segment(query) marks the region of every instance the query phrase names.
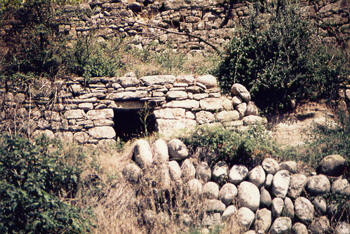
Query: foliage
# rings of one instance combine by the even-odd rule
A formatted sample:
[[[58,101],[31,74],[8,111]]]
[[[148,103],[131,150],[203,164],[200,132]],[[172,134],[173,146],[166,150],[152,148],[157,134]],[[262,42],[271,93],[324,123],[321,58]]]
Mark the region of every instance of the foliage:
[[[61,197],[74,197],[80,182],[81,165],[79,165],[82,155],[78,155],[78,158],[69,159],[75,163],[73,166],[67,163],[68,159],[64,155],[60,155],[58,151],[53,151],[51,147],[51,142],[47,138],[43,137],[36,139],[33,143],[26,139],[18,137],[12,137],[4,135],[0,141],[0,219],[0,231],[3,233],[42,233],[46,232],[53,233],[78,233],[88,231],[88,221],[82,221],[80,210],[65,203],[58,198]]]
[[[229,130],[221,127],[217,128],[200,127],[195,130],[191,136],[183,138],[184,143],[194,152],[197,150],[201,150],[201,156],[205,160],[207,160],[210,165],[214,165],[217,161],[225,161],[228,165],[241,164],[246,165],[249,167],[253,167],[259,163],[267,156],[275,152],[275,148],[272,143],[266,132],[262,126],[255,126],[246,131],[240,132]]]
[[[350,180],[350,116],[342,112],[338,114],[339,121],[337,126],[332,125],[328,125],[324,126],[320,125],[315,127],[312,132],[310,142],[308,146],[309,148],[308,153],[314,162],[318,162],[325,156],[332,154],[338,154],[342,156],[346,159],[347,166],[347,170],[345,176]]]
[[[121,41],[101,42],[97,42],[93,39],[93,35],[81,36],[74,45],[73,48],[68,51],[65,57],[65,66],[69,72],[77,75],[82,76],[87,80],[93,77],[111,76],[115,76],[118,70],[122,68],[124,65],[118,55],[118,52]]]
[[[2,80],[6,80],[25,81],[31,79],[36,76],[41,76],[54,77],[58,71],[62,60],[60,55],[64,49],[63,45],[64,39],[58,34],[57,25],[55,18],[56,13],[53,9],[51,0],[28,0],[23,2],[18,6],[9,9],[1,15],[0,21],[1,25],[7,24],[12,21],[11,27],[6,30],[2,42],[8,50],[1,62],[0,67],[0,76]]]
[[[231,41],[226,51],[225,56],[220,64],[213,72],[219,78],[220,86],[225,92],[229,92],[233,83],[241,83],[249,89],[256,103],[265,113],[281,112],[291,109],[293,101],[324,98],[336,98],[338,94],[337,90],[349,73],[349,69],[347,65],[346,56],[335,50],[323,46],[312,26],[311,22],[302,17],[296,5],[282,1],[278,1],[283,3],[273,8],[267,5],[264,9],[259,3],[255,4],[255,14],[252,14],[248,21],[242,22],[242,28],[239,32]],[[261,10],[269,14],[260,14]]]

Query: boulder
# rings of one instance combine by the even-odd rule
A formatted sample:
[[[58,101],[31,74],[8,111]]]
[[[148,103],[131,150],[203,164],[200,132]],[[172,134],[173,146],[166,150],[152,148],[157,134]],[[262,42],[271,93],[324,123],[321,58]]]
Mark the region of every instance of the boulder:
[[[272,214],[274,218],[280,217],[282,213],[284,206],[284,202],[282,198],[277,197],[272,200]]]
[[[169,168],[169,172],[171,177],[174,181],[180,181],[182,176],[182,172],[180,167],[178,163],[176,162],[178,161],[170,161],[168,164]]]
[[[126,180],[132,183],[137,183],[139,180],[142,174],[142,171],[140,167],[139,167],[134,163],[130,163],[125,166],[125,167],[122,171],[122,173]]]
[[[285,170],[279,170],[274,176],[272,183],[272,192],[274,196],[284,198],[287,194],[289,186],[290,180],[290,176],[289,171]]]
[[[228,176],[228,166],[224,161],[220,161],[214,165],[214,167],[212,171],[212,179],[216,182],[220,184],[224,183],[227,180]]]
[[[259,115],[259,110],[257,106],[256,106],[254,102],[250,101],[249,101],[247,105],[246,114],[247,115]]]
[[[320,163],[319,166],[318,170],[322,173],[326,175],[333,176],[338,176],[342,174],[345,166],[345,159],[340,155],[335,155],[337,154],[333,155],[329,155],[323,158]]]
[[[301,221],[305,223],[311,223],[314,217],[314,207],[313,205],[307,198],[303,197],[298,197],[295,201],[294,205],[295,207],[295,214],[297,218]]]
[[[201,195],[203,190],[203,187],[201,183],[198,179],[192,179],[187,182],[187,187],[189,194],[194,195]]]
[[[262,163],[262,165],[263,169],[267,172],[266,173],[274,175],[277,171],[279,171],[280,166],[276,160],[272,158],[265,158]]]
[[[238,210],[237,215],[237,219],[239,224],[245,229],[249,230],[250,227],[254,221],[255,217],[255,215],[253,211],[246,207],[242,207]]]
[[[254,211],[255,211],[259,208],[260,202],[260,193],[258,188],[257,187],[257,186],[250,182],[244,181],[238,186],[238,201],[241,207],[246,207]]]
[[[350,224],[345,222],[342,222],[338,223],[335,230],[335,234],[349,234],[350,232]]]
[[[168,149],[169,155],[171,160],[174,160],[179,161],[184,159],[188,157],[189,154],[186,146],[181,140],[177,139],[174,139],[168,142]]]
[[[332,185],[331,189],[332,193],[336,193],[344,195],[350,196],[350,185],[347,179],[344,179],[340,178],[336,180],[332,183]]]
[[[292,228],[292,232],[295,234],[307,234],[309,233],[305,224],[298,222],[294,224]]]
[[[204,182],[206,182],[210,180],[211,178],[211,170],[207,163],[205,162],[200,162],[197,166],[196,171],[196,175],[198,179]]]
[[[299,196],[303,190],[307,182],[307,178],[305,175],[301,174],[293,174],[290,179],[290,184],[288,192],[288,196],[295,198]]]
[[[167,143],[162,139],[158,139],[152,144],[153,154],[153,161],[157,163],[163,163],[169,161],[169,156]]]
[[[201,83],[205,85],[207,89],[213,88],[217,87],[217,78],[211,75],[202,75],[198,77],[197,76],[196,82],[197,82]]]
[[[247,177],[248,173],[249,172],[247,167],[243,165],[235,165],[230,169],[229,176],[229,181],[235,184],[239,184],[241,182]]]
[[[313,202],[313,204],[315,208],[319,213],[324,214],[327,212],[327,203],[326,199],[321,196],[318,196],[314,198],[312,204]]]
[[[151,165],[153,161],[153,157],[150,145],[149,144],[146,140],[140,139],[135,142],[133,150],[133,158],[136,163],[142,168],[144,168]]]
[[[231,94],[234,96],[238,96],[244,100],[245,102],[249,102],[251,100],[251,96],[248,90],[242,85],[238,83],[236,83],[232,85],[231,90]]]
[[[186,182],[190,180],[195,178],[195,174],[196,172],[195,168],[190,159],[185,159],[181,166],[182,175],[182,179],[185,183]]]
[[[326,216],[322,216],[314,219],[309,227],[311,233],[316,234],[320,234],[329,233],[330,229],[330,223],[327,217]]]
[[[227,184],[223,185],[219,192],[219,199],[226,205],[230,205],[234,199],[237,195],[238,191],[235,185],[230,183],[225,183]]]
[[[287,170],[291,173],[296,173],[297,171],[297,163],[294,161],[287,161],[280,163],[279,166],[281,170]]]
[[[270,194],[268,190],[267,190],[263,187],[261,187],[260,192],[260,202],[262,206],[267,207],[267,208],[271,206],[272,202],[272,199]]]
[[[222,213],[224,212],[226,208],[225,204],[220,201],[221,200],[213,199],[207,199],[204,201],[204,205],[206,212],[213,212]]]
[[[203,196],[209,199],[217,199],[219,195],[219,185],[214,182],[207,182],[203,187]]]
[[[109,126],[105,126],[101,127],[97,127],[91,128],[88,130],[89,135],[93,137],[93,138],[100,139],[110,139],[115,138],[116,134],[116,133],[113,127]]]
[[[269,174],[266,176],[265,185],[266,187],[270,187],[272,185],[273,177],[275,177],[271,174]]]
[[[316,195],[327,193],[330,191],[331,185],[329,179],[324,175],[317,175],[309,177],[306,186],[306,188],[311,194]]]
[[[249,181],[253,183],[257,186],[259,187],[260,186],[265,182],[265,178],[266,178],[265,172],[262,166],[259,165],[254,168],[248,173],[248,177]]]
[[[294,209],[294,205],[292,200],[288,197],[287,196],[284,200],[284,209],[282,213],[283,216],[290,217],[292,219],[293,219],[295,214]]]
[[[229,219],[229,218],[237,213],[237,208],[233,205],[229,205],[231,206],[228,206],[225,210],[222,215],[222,220],[225,221]]]
[[[272,222],[272,218],[271,211],[265,208],[264,208],[256,211],[256,216],[254,224],[255,228],[255,231],[258,233],[267,233],[270,227]]]
[[[273,223],[271,227],[270,232],[272,234],[288,234],[291,232],[292,224],[292,220],[288,217],[278,217]]]

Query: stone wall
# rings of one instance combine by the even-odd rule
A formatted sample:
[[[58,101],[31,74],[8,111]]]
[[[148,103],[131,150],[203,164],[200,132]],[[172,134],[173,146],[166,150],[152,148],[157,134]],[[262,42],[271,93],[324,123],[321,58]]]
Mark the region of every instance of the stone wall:
[[[240,19],[247,17],[253,5],[247,2],[239,3],[227,3],[228,1],[212,0],[214,1],[198,0],[187,1],[181,0],[161,0],[157,1],[151,0],[126,1],[120,0],[94,0],[79,6],[68,6],[63,9],[62,15],[59,19],[60,23],[59,30],[75,38],[80,35],[93,31],[98,38],[102,40],[123,36],[131,36],[130,44],[138,48],[149,48],[148,45],[155,45],[154,50],[160,50],[169,46],[177,50],[186,52],[208,50],[213,49],[199,39],[185,34],[187,33],[199,37],[219,48],[226,44],[233,36]],[[302,10],[322,25],[321,31],[329,43],[340,43],[345,40],[345,46],[350,46],[350,7],[347,0],[320,0],[318,1],[302,1]]]
[[[115,114],[117,110],[141,110],[148,108],[155,119],[155,128],[162,135],[168,135],[183,129],[190,129],[197,125],[205,124],[214,125],[222,125],[229,128],[243,128],[248,125],[267,120],[258,116],[258,109],[250,99],[250,94],[244,87],[238,84],[234,85],[232,89],[233,96],[221,95],[216,78],[210,75],[196,77],[192,75],[184,75],[180,76],[166,75],[148,76],[137,78],[133,72],[121,77],[111,77],[93,78],[87,83],[80,77],[59,81],[53,83],[41,81],[35,89],[22,90],[18,85],[16,90],[9,91],[2,87],[1,92],[1,130],[16,133],[25,133],[29,135],[36,135],[44,133],[50,137],[54,136],[76,141],[81,144],[94,144],[107,141],[114,141],[119,132],[115,132],[119,123],[115,121]]]
[[[202,227],[201,233],[210,233],[206,228],[210,229],[228,222],[232,219],[237,220],[242,229],[242,233],[252,234],[261,233],[294,233],[298,234],[317,233],[334,233],[341,234],[350,233],[350,227],[349,220],[336,220],[341,215],[349,215],[349,208],[345,205],[340,205],[339,200],[325,198],[350,196],[350,182],[342,176],[346,168],[345,159],[339,155],[329,155],[322,159],[316,171],[305,172],[299,163],[294,161],[278,162],[272,158],[265,158],[262,163],[249,170],[245,165],[230,165],[226,162],[221,161],[211,166],[206,162],[200,160],[196,156],[190,154],[185,144],[178,139],[174,139],[168,142],[160,139],[151,144],[144,140],[137,140],[131,152],[131,161],[123,170],[124,177],[132,184],[137,184],[145,178],[152,186],[153,196],[154,202],[159,202],[157,209],[150,205],[150,200],[135,201],[136,209],[144,219],[144,223],[149,224],[151,219],[168,220],[175,213],[167,212],[166,208],[162,212],[162,200],[156,198],[166,191],[184,191],[189,196],[195,197],[194,200],[201,202],[202,210],[197,210],[200,220],[190,215],[191,210],[185,211],[176,218],[189,226]],[[150,170],[155,172],[150,176],[146,173]],[[237,228],[231,233],[238,233]],[[165,197],[164,204],[168,202]]]

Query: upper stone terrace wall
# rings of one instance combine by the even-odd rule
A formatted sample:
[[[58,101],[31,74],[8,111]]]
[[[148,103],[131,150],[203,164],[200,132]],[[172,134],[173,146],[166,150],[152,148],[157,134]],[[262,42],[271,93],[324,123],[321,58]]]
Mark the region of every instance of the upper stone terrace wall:
[[[174,33],[186,33],[197,36],[219,48],[226,44],[233,36],[240,19],[247,17],[253,5],[247,2],[239,3],[226,3],[231,1],[213,0],[193,0],[189,1],[179,0],[139,0],[135,1],[117,0],[93,0],[88,3],[77,6],[68,6],[63,9],[62,16],[58,19],[60,23],[59,30],[73,38],[93,31],[97,37],[101,40],[119,37],[122,35],[131,37],[131,44],[138,48],[145,48],[149,49],[148,45],[157,45],[152,48],[158,50],[170,46],[175,49],[186,52],[207,50],[212,48],[199,39],[186,35],[180,35]],[[301,4],[303,12],[323,25],[321,31],[324,35],[325,39],[331,43],[339,43],[345,41],[346,46],[350,47],[350,3],[346,0],[331,0],[307,1],[303,0]]]
[[[37,135],[43,133],[51,137],[59,137],[69,140],[73,140],[81,144],[95,144],[107,141],[114,141],[118,133],[118,123],[115,115],[120,110],[141,110],[149,107],[155,118],[155,128],[162,135],[170,135],[182,129],[190,129],[197,125],[206,124],[222,125],[231,128],[243,128],[248,125],[267,120],[258,116],[258,109],[250,99],[250,94],[244,87],[238,84],[234,85],[232,89],[233,96],[222,96],[218,87],[216,78],[210,75],[196,77],[191,75],[179,76],[168,75],[148,76],[137,78],[133,72],[121,77],[112,77],[92,78],[87,84],[81,76],[69,80],[41,83],[36,90],[23,90],[6,91],[5,87],[1,88],[0,116],[2,120],[0,126],[3,131],[9,131],[13,133],[23,132],[29,135]],[[132,117],[129,122],[123,123],[132,126]]]

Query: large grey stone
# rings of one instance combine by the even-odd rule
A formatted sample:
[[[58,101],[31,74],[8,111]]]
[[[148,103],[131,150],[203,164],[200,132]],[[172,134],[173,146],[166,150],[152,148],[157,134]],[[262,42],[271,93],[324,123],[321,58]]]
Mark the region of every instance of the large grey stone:
[[[246,115],[259,115],[259,111],[257,106],[256,106],[254,102],[250,101],[249,100],[246,111]]]
[[[253,211],[246,207],[242,207],[238,210],[237,214],[237,218],[238,222],[243,228],[248,230],[254,221],[255,217],[255,215]]]
[[[278,217],[273,223],[271,227],[270,232],[272,234],[288,234],[291,232],[292,224],[292,220],[288,217]]]
[[[342,222],[338,223],[335,230],[335,234],[349,234],[350,232],[350,224],[345,222]]]
[[[257,116],[253,115],[247,115],[249,116],[246,116],[242,119],[244,124],[245,125],[252,125],[261,124],[265,124],[267,123],[267,119],[264,117]]]
[[[232,111],[223,111],[216,114],[216,117],[218,121],[223,122],[227,122],[239,120],[240,117],[238,111],[234,110]]]
[[[293,219],[295,214],[294,210],[294,206],[293,202],[289,197],[285,197],[284,202],[284,208],[282,214],[282,216],[291,217],[289,218]]]
[[[144,84],[148,86],[155,85],[162,85],[168,83],[172,84],[174,83],[176,79],[175,76],[171,75],[156,75],[152,76],[145,76],[140,78],[140,79]]]
[[[216,226],[221,224],[221,214],[219,213],[205,213],[203,218],[202,221],[202,225],[207,227]]]
[[[230,183],[225,183],[227,184],[223,185],[219,192],[219,199],[226,205],[230,205],[234,199],[237,195],[238,191],[235,185]]]
[[[220,184],[224,183],[227,180],[228,176],[228,166],[224,161],[220,161],[214,165],[214,167],[212,171],[212,179],[216,182]]]
[[[232,85],[231,89],[231,93],[233,96],[237,96],[236,95],[242,98],[245,102],[249,102],[251,100],[251,96],[248,90],[242,85],[238,83],[236,83]]]
[[[255,231],[258,233],[267,233],[270,227],[272,222],[272,218],[271,211],[265,208],[264,208],[256,211],[256,216],[254,224],[255,228]]]
[[[272,214],[274,218],[280,217],[282,213],[284,206],[284,202],[282,198],[278,197],[277,197],[272,200]]]
[[[130,182],[135,183],[137,183],[139,180],[142,174],[142,170],[134,163],[130,163],[126,165],[122,171],[123,176]]]
[[[314,207],[313,205],[307,198],[303,197],[298,197],[295,201],[294,205],[295,207],[295,214],[298,219],[299,217],[299,220],[305,223],[308,223],[312,221],[314,217]]]
[[[292,232],[295,234],[307,234],[309,233],[306,226],[305,225],[305,224],[298,222],[294,224],[292,228]]]
[[[215,117],[213,113],[206,111],[200,111],[195,114],[196,118],[196,121],[200,124],[204,124],[211,123],[215,121]]]
[[[168,142],[168,147],[169,155],[171,160],[182,160],[188,157],[188,150],[186,146],[181,140],[177,139],[174,139]]]
[[[245,102],[244,103],[238,104],[235,108],[238,112],[241,118],[245,116],[246,115],[247,105]]]
[[[211,176],[211,170],[207,163],[205,162],[199,162],[196,169],[196,177],[200,180],[204,182],[206,182],[210,180]]]
[[[186,182],[190,180],[195,178],[195,173],[196,171],[194,166],[190,159],[185,159],[181,166],[182,176],[183,181]]]
[[[151,148],[149,144],[146,140],[140,139],[134,143],[133,154],[133,158],[136,163],[142,168],[144,168],[151,165],[153,161],[153,157]]]
[[[167,98],[170,99],[176,99],[180,100],[182,99],[186,99],[188,96],[187,92],[183,91],[179,91],[173,90],[175,91],[168,91],[166,95]]]
[[[235,165],[230,169],[229,176],[229,181],[235,184],[239,184],[241,182],[247,177],[248,173],[249,172],[247,167],[243,165]]]
[[[163,163],[169,161],[169,156],[167,143],[162,139],[158,139],[152,144],[153,156],[153,161],[157,163]]]
[[[290,184],[288,192],[288,196],[295,198],[299,196],[303,190],[307,182],[307,178],[305,175],[301,174],[293,174],[290,179]]]
[[[270,207],[272,203],[272,199],[270,194],[268,190],[267,190],[263,187],[261,187],[260,192],[260,202],[262,206],[266,207]]]
[[[254,211],[255,211],[259,208],[260,202],[260,194],[259,190],[256,185],[250,182],[244,181],[240,183],[240,184],[238,187],[238,201],[241,207],[246,207]]]
[[[207,182],[203,187],[203,196],[209,199],[217,199],[219,195],[219,185],[214,182]]]
[[[323,158],[320,163],[319,166],[319,168],[320,172],[326,175],[335,176],[341,175],[344,169],[345,163],[345,159],[340,155],[335,155],[337,154],[333,155],[329,155]]]
[[[222,215],[222,220],[225,221],[227,220],[231,217],[237,213],[237,208],[233,205],[229,205],[231,206],[228,206],[225,210]]]
[[[350,184],[347,179],[344,179],[340,178],[336,180],[332,183],[332,185],[331,189],[332,193],[336,193],[344,195],[350,196]]]
[[[198,179],[192,179],[187,182],[187,187],[189,194],[193,195],[197,195],[197,196],[202,194],[203,187],[201,183]]]
[[[115,137],[116,135],[116,133],[113,127],[109,126],[105,126],[101,127],[97,127],[91,128],[88,130],[89,135],[97,139],[111,139]]]
[[[297,163],[294,161],[284,161],[286,162],[282,162],[278,165],[280,165],[280,169],[283,170],[287,170],[291,173],[296,173],[297,171]]]
[[[174,181],[179,181],[181,180],[182,172],[180,167],[177,161],[170,161],[168,164],[169,168],[169,172],[171,177]]]
[[[169,102],[164,105],[164,107],[173,108],[193,109],[195,109],[199,108],[199,102],[195,100],[176,100]]]
[[[224,212],[226,208],[225,204],[220,201],[221,200],[213,199],[206,199],[204,202],[204,204],[206,212],[215,212],[222,213]]]
[[[327,212],[327,203],[326,199],[321,196],[318,196],[314,198],[312,204],[313,202],[313,204],[315,208],[319,213],[324,214]]]
[[[265,182],[265,179],[266,175],[264,170],[262,166],[259,165],[254,168],[248,173],[248,177],[249,181],[253,183],[257,186],[259,187],[260,186]]]
[[[83,119],[85,116],[85,114],[83,110],[79,109],[75,110],[67,110],[64,115],[66,119]]]
[[[217,81],[216,77],[215,77],[211,75],[203,75],[199,76],[196,80],[196,81],[205,85],[207,89],[217,87]]]
[[[185,109],[179,108],[166,108],[162,109],[154,110],[153,113],[156,118],[167,119],[181,119],[185,118]]]
[[[114,113],[112,109],[102,109],[98,110],[92,110],[88,111],[86,115],[87,115],[88,119],[92,120],[107,119],[113,119],[114,115]]]
[[[329,179],[324,175],[315,175],[317,176],[312,176],[308,178],[308,181],[306,185],[306,189],[312,194],[317,195],[327,193],[330,191],[331,185]]]
[[[327,217],[326,216],[322,216],[314,219],[309,227],[311,233],[316,234],[321,234],[328,233],[330,230],[330,223]]]
[[[213,111],[217,111],[223,109],[222,102],[220,98],[206,98],[201,100],[200,101],[200,107],[204,110]]]
[[[272,194],[273,192],[274,196],[284,198],[287,194],[289,186],[290,180],[290,176],[289,171],[285,170],[279,170],[274,176],[272,184]]]
[[[267,172],[266,173],[274,175],[279,169],[280,167],[278,163],[275,159],[271,158],[265,158],[262,163],[262,165],[263,169]]]

